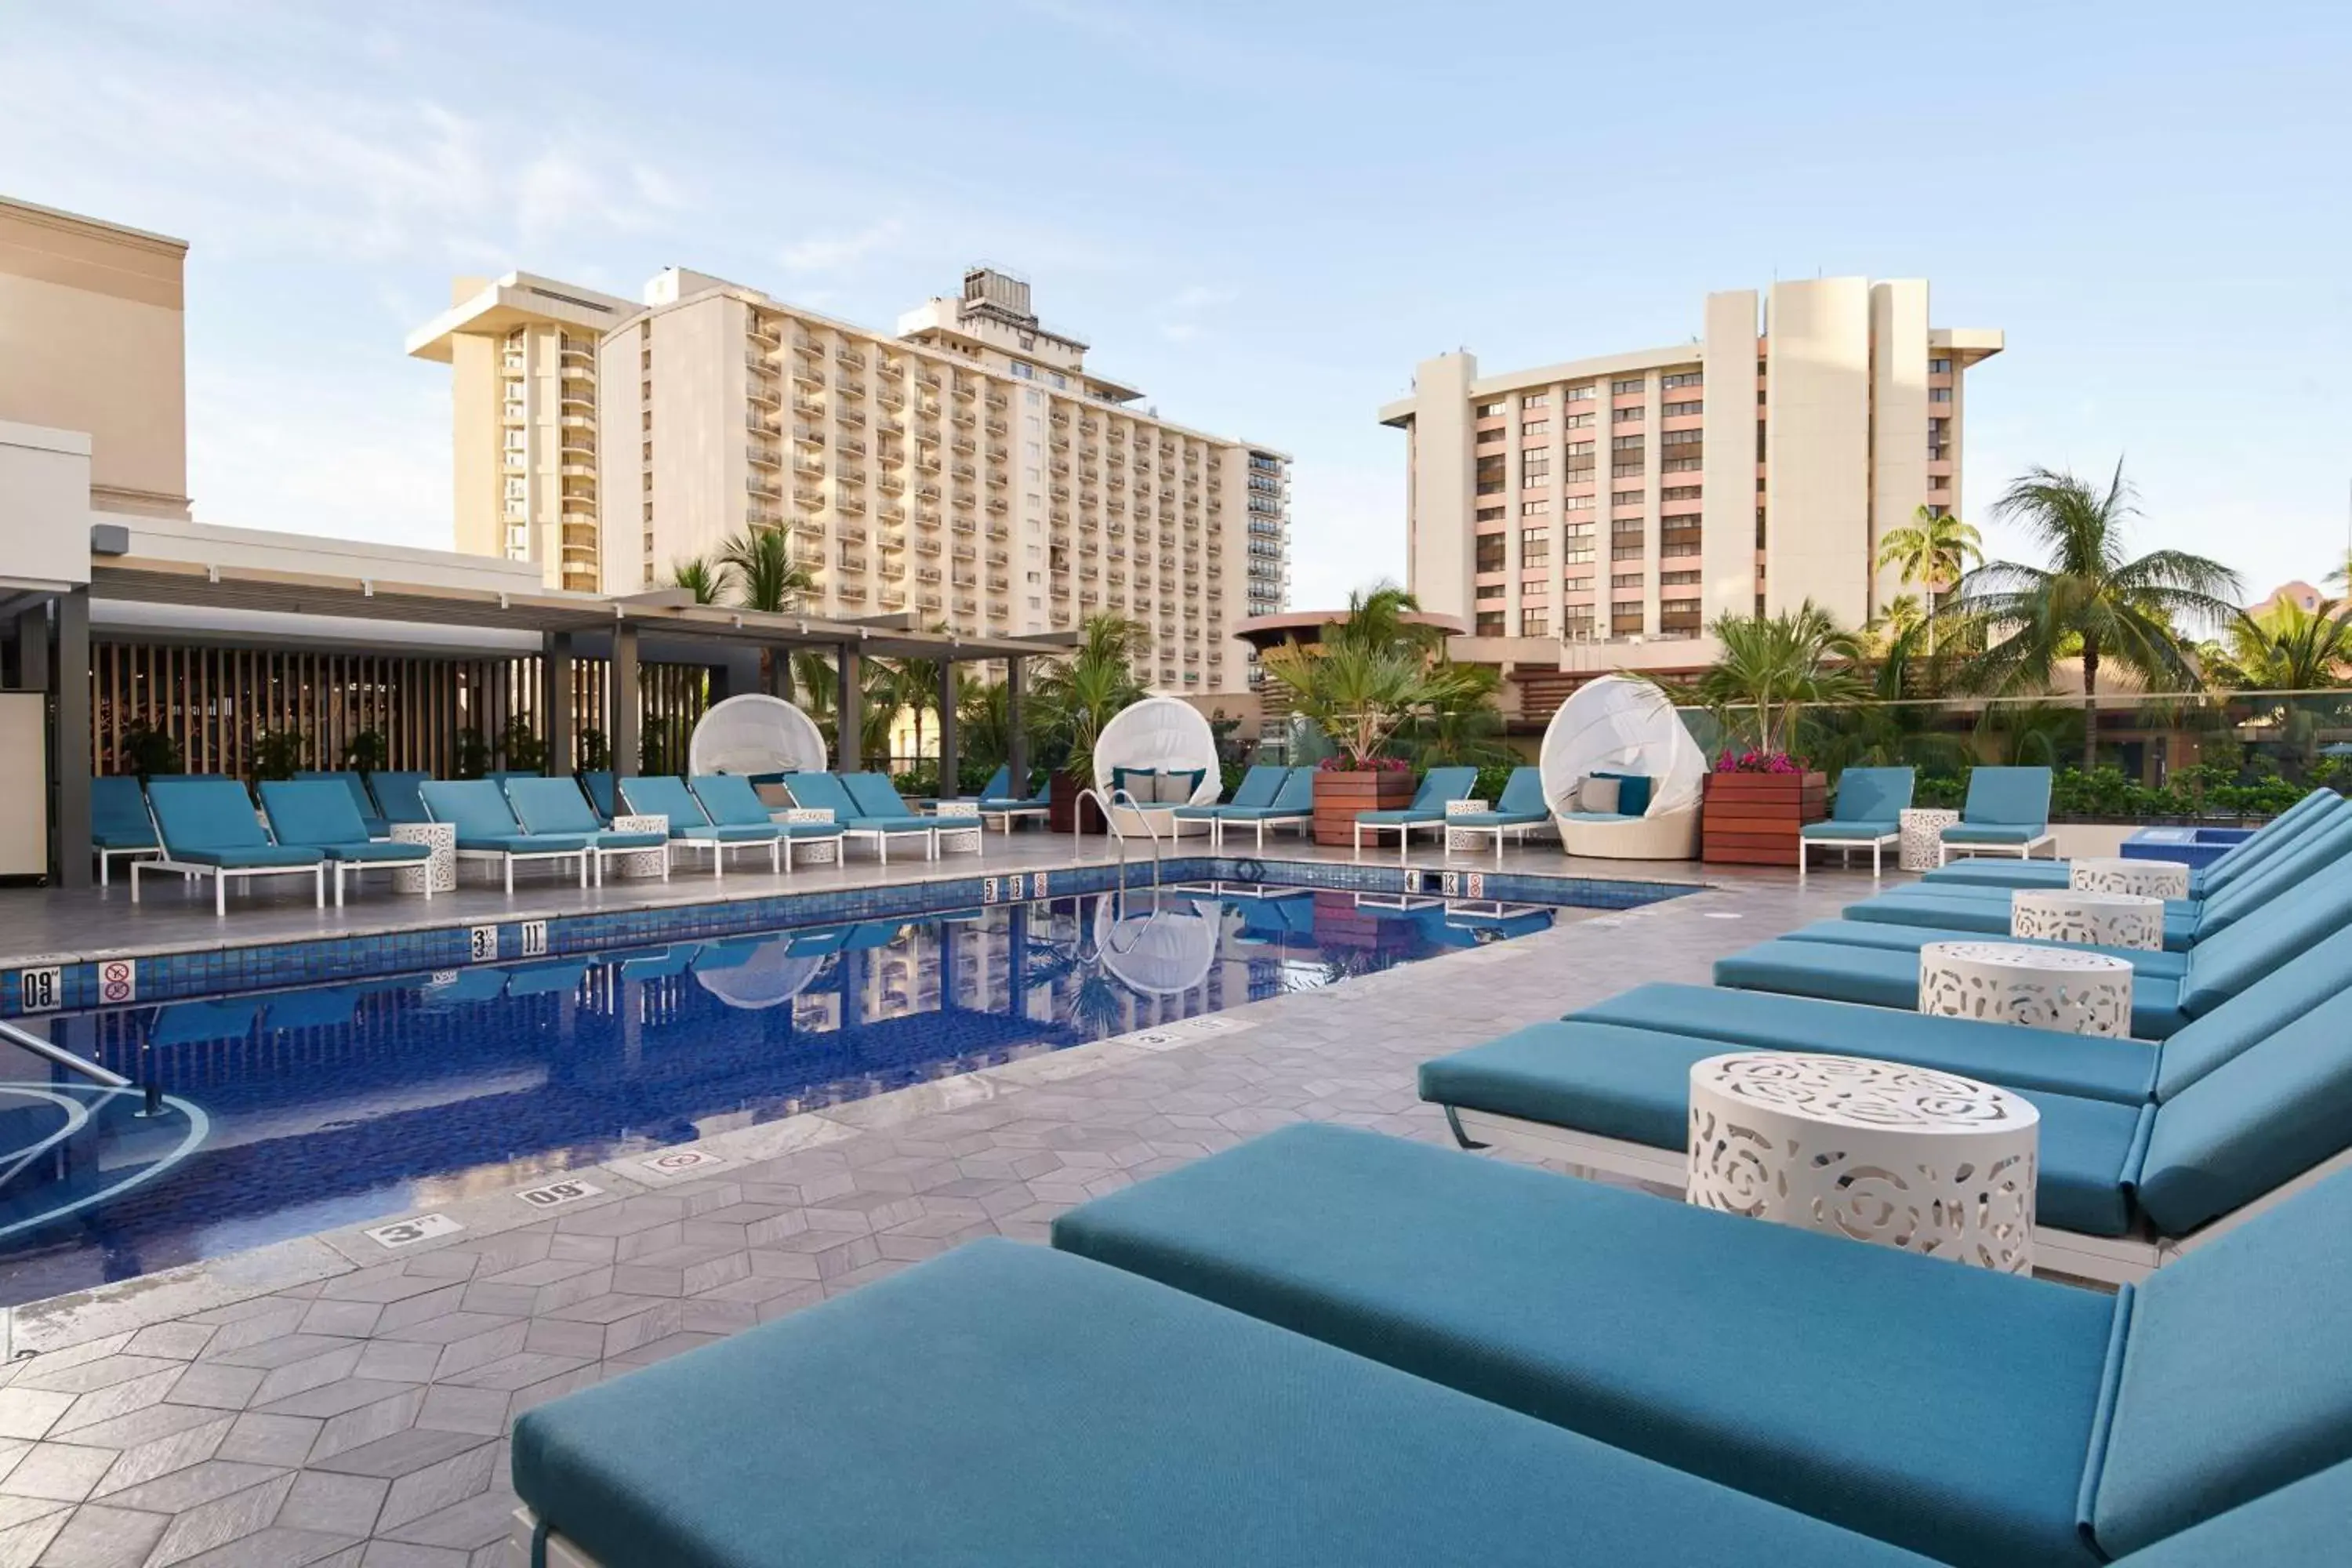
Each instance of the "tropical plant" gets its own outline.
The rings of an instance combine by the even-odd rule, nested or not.
[[[718,603],[726,585],[726,573],[706,557],[695,556],[674,562],[670,574],[670,585],[688,591],[697,605],[714,605]]]
[[[307,737],[298,730],[278,729],[259,731],[254,735],[251,751],[253,775],[257,780],[290,780],[303,763],[309,744]]]
[[[140,721],[126,727],[119,745],[120,763],[143,782],[152,777],[176,774],[184,770],[179,747],[167,732]]]
[[[490,767],[491,752],[489,743],[478,728],[471,727],[457,731],[453,749],[452,771],[457,778],[469,780],[482,778]]]
[[[1040,674],[1033,699],[1039,735],[1060,754],[1057,765],[1060,772],[1091,784],[1094,774],[1094,747],[1102,729],[1115,714],[1144,697],[1147,689],[1132,670],[1131,659],[1142,634],[1141,626],[1109,614],[1088,617],[1082,625],[1082,640],[1072,655]]]
[[[2235,573],[2206,557],[2168,549],[2126,558],[2122,536],[2137,506],[2119,463],[2105,487],[2038,467],[2015,480],[1993,505],[1993,515],[2022,526],[2048,552],[2047,566],[1998,560],[1974,569],[1960,582],[1958,612],[1980,630],[1983,649],[1968,657],[1961,679],[1975,689],[2001,694],[2047,691],[2060,660],[2079,649],[2083,679],[2084,768],[2095,766],[2097,689],[2102,663],[2110,660],[2136,674],[2148,690],[2190,689],[2198,673],[2180,623],[2223,624],[2233,618],[2242,588]]]
[[[547,760],[548,749],[545,742],[537,736],[528,719],[517,717],[509,720],[502,731],[498,748],[505,768],[514,772],[534,773],[543,772]]]
[[[814,591],[815,584],[808,571],[792,559],[789,532],[781,529],[751,527],[727,542],[719,552],[719,569],[732,581],[740,605],[766,613],[780,613],[797,607],[800,595]],[[789,699],[793,689],[777,649],[762,646],[760,651],[762,689]]]
[[[1911,524],[1892,530],[1881,539],[1878,567],[1896,571],[1906,585],[1920,587],[1926,594],[1925,616],[1928,626],[1927,650],[1931,657],[1935,650],[1934,623],[1944,595],[1961,581],[1970,567],[1984,561],[1979,531],[1956,517],[1922,504],[1916,510]]]
[[[649,727],[641,734],[639,751],[639,771],[643,775],[660,776],[674,773],[669,757],[669,738],[666,731],[659,727]]]
[[[2282,598],[2259,616],[2239,613],[2225,629],[2223,640],[2206,660],[2205,674],[2215,683],[2247,690],[2297,691],[2335,688],[2346,684],[2345,668],[2352,663],[2352,604],[2328,599],[2309,610],[2290,598]]]
[[[383,770],[389,759],[388,739],[380,730],[366,728],[352,733],[346,742],[343,759],[345,767],[362,773]]]
[[[1801,717],[1811,706],[1855,702],[1871,689],[1861,666],[1867,648],[1860,634],[1840,627],[1830,614],[1807,598],[1798,608],[1769,615],[1722,615],[1707,628],[1721,648],[1714,663],[1684,689],[1667,689],[1679,700],[1685,697],[1710,710],[1724,735],[1744,750],[1769,753],[1790,751]]]
[[[575,734],[575,749],[579,759],[578,772],[599,772],[610,767],[611,754],[609,738],[600,727],[583,727]]]
[[[1503,741],[1504,724],[1494,700],[1501,682],[1501,670],[1492,666],[1455,664],[1441,657],[1425,673],[1426,689],[1423,705],[1399,733],[1421,768],[1442,765],[1503,765],[1517,756]]]
[[[1362,769],[1401,740],[1408,724],[1428,726],[1425,739],[1442,749],[1458,748],[1464,762],[1496,760],[1499,748],[1482,753],[1496,682],[1495,672],[1454,665],[1444,658],[1444,632],[1403,618],[1420,606],[1411,594],[1388,583],[1351,594],[1346,616],[1325,626],[1316,645],[1286,644],[1264,653],[1261,666],[1292,693],[1294,714],[1311,721],[1337,747],[1349,769]]]
[[[1948,711],[1936,703],[1914,700],[1927,628],[1920,622],[1895,636],[1873,665],[1866,699],[1833,706],[1808,708],[1799,721],[1797,745],[1816,767],[1833,775],[1850,766],[1911,765],[1924,773],[1957,775],[1967,772],[1973,755],[1966,741],[1941,727]]]

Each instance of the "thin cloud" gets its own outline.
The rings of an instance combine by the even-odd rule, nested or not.
[[[778,258],[786,270],[797,273],[826,272],[847,268],[895,245],[905,230],[901,221],[892,217],[849,234],[813,237],[784,247]]]

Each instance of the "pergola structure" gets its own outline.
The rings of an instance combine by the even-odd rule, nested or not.
[[[836,750],[861,735],[862,661],[868,657],[936,662],[940,671],[940,766],[943,790],[951,788],[958,763],[954,671],[959,664],[1003,660],[1007,671],[1010,763],[1016,779],[1027,777],[1020,714],[1025,659],[1062,652],[1058,638],[982,637],[916,629],[908,614],[845,619],[697,604],[681,589],[614,597],[552,591],[527,593],[316,574],[101,553],[92,562],[89,584],[58,595],[26,595],[4,607],[18,625],[22,683],[46,687],[54,694],[59,743],[53,765],[56,807],[52,880],[62,886],[88,886],[90,778],[91,601],[107,600],[278,616],[315,616],[534,635],[541,644],[550,754],[569,757],[577,718],[571,710],[571,661],[583,646],[610,648],[613,766],[624,775],[637,771],[640,658],[646,644],[675,653],[769,649],[781,669],[792,649],[822,649],[836,661]]]

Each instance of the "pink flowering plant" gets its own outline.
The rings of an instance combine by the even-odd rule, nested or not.
[[[1318,764],[1318,770],[1339,772],[1403,773],[1410,771],[1411,764],[1403,759],[1385,756],[1376,756],[1355,759],[1339,753],[1322,759]]]
[[[1714,771],[1722,773],[1796,774],[1806,771],[1805,762],[1784,752],[1750,750],[1736,753],[1727,748],[1716,760]]]

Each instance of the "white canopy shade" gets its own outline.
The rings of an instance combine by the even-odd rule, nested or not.
[[[802,993],[817,974],[828,955],[824,953],[793,955],[791,939],[782,937],[759,944],[745,963],[723,966],[696,967],[693,973],[698,985],[735,1010],[763,1010],[785,1004]]]
[[[1202,770],[1202,778],[1191,798],[1191,805],[1213,804],[1222,794],[1222,776],[1213,733],[1206,718],[1190,704],[1176,698],[1159,697],[1141,700],[1115,714],[1097,735],[1093,753],[1095,787],[1108,792],[1117,768],[1148,769],[1160,772]]]
[[[762,694],[745,694],[726,699],[709,708],[696,726],[689,742],[689,772],[698,774],[722,773],[751,775],[782,773],[826,771],[828,752],[821,731],[804,711],[780,698]]]
[[[1573,692],[1554,714],[1540,747],[1539,763],[1543,793],[1556,813],[1573,809],[1568,803],[1580,781],[1597,771],[1641,774],[1652,780],[1652,797],[1645,815],[1654,817],[1695,805],[1702,795],[1706,762],[1666,694],[1649,683],[1620,676],[1607,676],[1588,683]]]
[[[1097,897],[1094,916],[1094,941],[1107,972],[1136,992],[1151,996],[1173,995],[1203,984],[1217,955],[1222,922],[1219,906],[1185,898],[1164,898],[1152,904],[1129,893],[1125,919],[1118,918],[1118,896],[1108,893]]]

